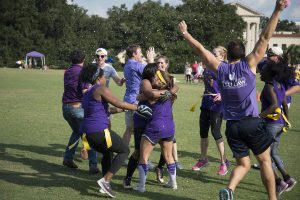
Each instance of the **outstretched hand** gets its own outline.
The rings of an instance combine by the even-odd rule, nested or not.
[[[179,31],[182,33],[186,33],[187,31],[187,25],[185,21],[181,21],[178,25]]]
[[[150,63],[154,63],[155,52],[154,47],[149,47],[149,49],[147,51],[147,62]]]
[[[290,0],[277,0],[275,10],[282,11],[283,10],[290,5]]]

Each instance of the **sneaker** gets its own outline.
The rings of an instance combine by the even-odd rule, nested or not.
[[[223,188],[225,189],[221,189],[219,192],[219,196],[220,200],[233,200],[233,192],[232,190],[228,188]]]
[[[137,186],[133,188],[134,190],[138,192],[143,193],[145,192],[145,186],[143,187],[138,184]]]
[[[227,158],[225,162],[227,168],[229,168],[231,164],[231,163]]]
[[[219,167],[218,175],[222,175],[222,176],[226,175],[228,171],[226,163],[222,163]]]
[[[91,174],[95,174],[100,173],[100,171],[98,167],[90,167],[89,170],[90,175]]]
[[[192,168],[193,171],[198,171],[209,164],[208,159],[206,159],[200,160],[200,158],[197,162]]]
[[[151,170],[155,168],[155,166],[149,159],[148,161],[148,165],[147,163],[148,167],[148,170]]]
[[[131,189],[132,188],[131,183],[131,178],[125,178],[123,181],[123,185],[124,189]]]
[[[78,167],[74,162],[73,160],[64,160],[63,163],[63,165],[69,167],[70,168],[77,169]]]
[[[98,191],[102,192],[100,193],[104,192],[108,195],[113,198],[115,197],[115,194],[113,192],[109,182],[106,182],[104,178],[102,178],[97,181],[98,185],[102,188]]]
[[[260,170],[260,165],[255,163],[255,164],[252,165],[252,168],[259,170]]]
[[[182,170],[183,168],[182,164],[178,161],[176,163],[175,161],[176,167],[178,170]]]
[[[284,191],[291,191],[296,184],[297,182],[295,179],[291,178],[285,182],[288,186],[286,190]]]
[[[170,188],[174,190],[177,190],[177,183],[176,182],[174,183],[170,181],[168,182],[163,186],[169,188]]]
[[[163,174],[163,170],[157,167],[155,167],[156,176],[156,180],[160,183],[164,183]]]
[[[290,186],[288,184],[283,181],[281,181],[280,184],[276,184],[276,192],[277,196],[280,196],[285,190],[286,192],[286,189]]]

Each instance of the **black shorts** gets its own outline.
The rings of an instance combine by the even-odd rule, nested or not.
[[[218,140],[222,138],[221,131],[220,132],[222,121],[222,113],[212,111],[205,109],[201,109],[200,117],[199,118],[200,136],[202,138],[208,138],[209,127],[210,128],[211,126],[211,131],[213,136],[215,140]]]
[[[273,138],[271,134],[267,133],[263,120],[257,117],[248,117],[241,120],[235,121],[237,120],[228,120],[226,124],[226,129],[225,133],[227,138],[227,142],[231,149],[235,158],[240,158],[245,157],[249,155],[249,149],[251,149],[254,155],[258,155],[262,153],[270,146],[273,141]]]

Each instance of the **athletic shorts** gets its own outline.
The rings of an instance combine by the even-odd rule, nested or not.
[[[165,138],[151,138],[145,134],[143,134],[142,137],[145,137],[153,146],[157,144],[162,141],[171,142],[173,142],[174,136],[172,136]]]
[[[134,126],[133,117],[134,111],[126,111],[125,114],[125,125],[128,127],[133,128]]]
[[[225,132],[227,139],[228,144],[232,151],[235,158],[240,158],[245,157],[249,155],[249,149],[251,149],[254,155],[258,155],[262,153],[272,144],[273,140],[273,136],[269,133],[266,130],[265,122],[261,119],[257,117],[247,117],[239,121],[233,120],[228,120],[226,124],[226,130]]]

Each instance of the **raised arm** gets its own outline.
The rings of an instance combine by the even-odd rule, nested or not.
[[[281,12],[287,5],[287,0],[277,0],[275,8],[273,12],[269,21],[266,26],[263,30],[253,50],[246,58],[253,73],[256,73],[256,69],[257,65],[262,59],[266,51],[268,43],[274,32],[276,28]]]
[[[97,100],[101,100],[103,98],[109,103],[118,108],[120,108],[124,110],[137,110],[137,105],[131,104],[120,100],[112,94],[112,93],[109,88],[105,87],[98,87],[93,93],[94,98]]]
[[[214,55],[209,51],[198,41],[189,33],[188,34],[187,25],[184,20],[183,22],[180,22],[178,26],[179,30],[183,35],[183,37],[188,43],[190,47],[194,49],[197,53],[203,60],[207,67],[216,72],[220,63],[221,62],[217,59],[216,59]]]

